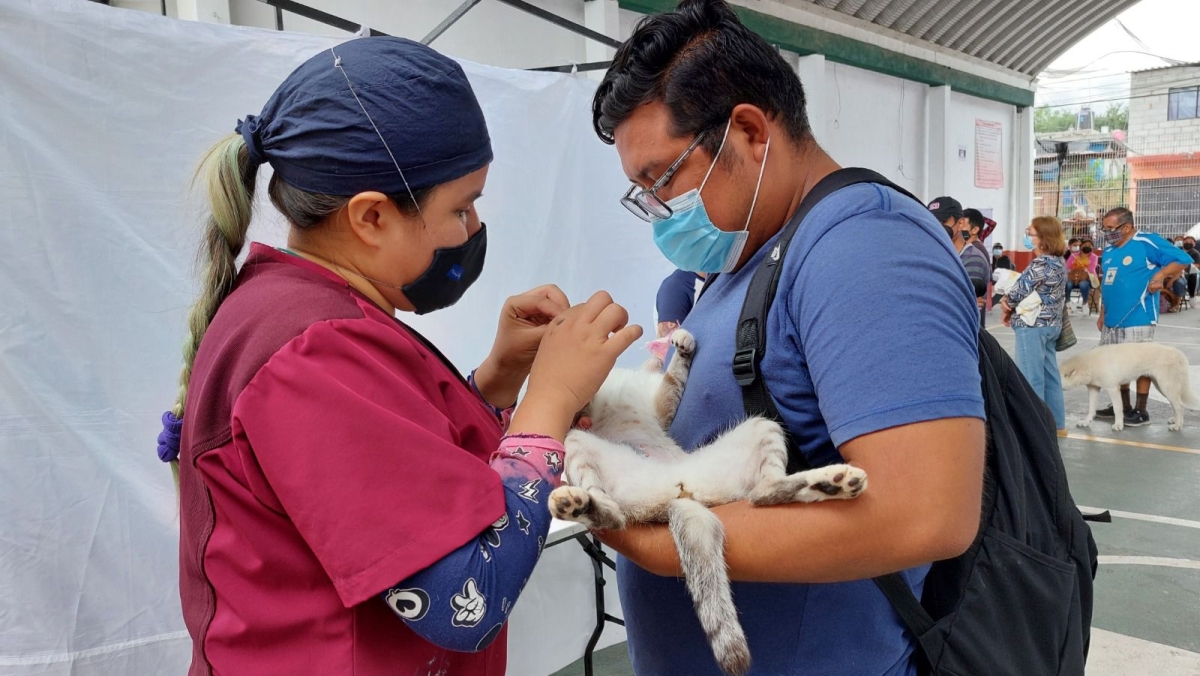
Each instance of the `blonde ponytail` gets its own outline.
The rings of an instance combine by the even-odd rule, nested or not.
[[[172,410],[173,416],[182,420],[193,364],[202,339],[220,305],[232,290],[237,273],[236,261],[245,243],[251,219],[257,167],[250,159],[246,145],[240,134],[231,134],[218,142],[203,156],[194,180],[204,182],[210,206],[210,213],[205,226],[204,241],[200,251],[203,285],[199,298],[188,314],[188,333],[183,346],[183,365],[176,402]],[[179,476],[178,458],[170,462],[177,487]]]

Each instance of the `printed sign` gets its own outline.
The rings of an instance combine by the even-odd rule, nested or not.
[[[1003,139],[1003,123],[976,119],[975,136],[975,186],[981,188],[999,189],[1004,187],[1002,143]]]

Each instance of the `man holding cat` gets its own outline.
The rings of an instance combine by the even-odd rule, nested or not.
[[[978,316],[972,284],[942,228],[923,206],[886,187],[864,184],[837,190],[811,211],[785,254],[782,277],[767,323],[767,348],[760,370],[784,421],[812,466],[847,461],[867,471],[871,487],[855,500],[763,508],[736,503],[714,509],[726,527],[726,557],[737,603],[754,659],[753,674],[915,675],[914,640],[870,577],[899,571],[919,596],[929,563],[965,552],[978,530],[985,442],[977,347]],[[839,167],[817,144],[807,121],[803,86],[775,49],[742,25],[728,5],[719,0],[685,0],[676,11],[648,18],[619,50],[594,99],[594,125],[600,138],[616,145],[631,186],[622,204],[652,225],[653,240],[678,269],[720,274],[698,301],[683,326],[694,334],[699,348],[670,434],[684,449],[695,449],[745,417],[741,393],[731,371],[736,325],[750,278],[806,194]],[[635,526],[601,536],[622,555],[618,570],[632,661],[637,674],[719,674],[685,588],[670,535],[664,526]],[[870,278],[846,273],[859,267],[862,243],[887,236],[890,251]],[[894,281],[889,302],[868,315],[860,307],[879,275]]]

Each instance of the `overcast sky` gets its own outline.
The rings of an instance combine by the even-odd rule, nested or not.
[[[1186,62],[1200,62],[1200,0],[1142,0],[1141,2],[1086,37],[1056,60],[1039,79],[1038,104],[1077,106],[1081,102],[1094,101],[1093,107],[1103,112],[1109,104],[1108,100],[1129,95],[1129,71],[1166,66],[1168,62],[1144,52]]]

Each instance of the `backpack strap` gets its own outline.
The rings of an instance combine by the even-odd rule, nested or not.
[[[784,421],[773,401],[759,368],[766,346],[766,320],[776,293],[790,243],[809,213],[825,198],[842,188],[862,183],[873,183],[889,187],[919,203],[917,198],[876,172],[859,168],[846,168],[834,172],[822,179],[804,198],[794,214],[782,230],[772,250],[755,271],[747,292],[737,325],[736,348],[732,365],[733,374],[742,390],[743,402],[747,415],[767,417],[783,425]],[[934,625],[934,620],[922,606],[903,577],[898,572],[878,577],[874,581],[919,643]],[[793,473],[811,468],[790,431],[787,435],[788,455],[788,472]],[[716,275],[710,275],[705,284],[705,290],[714,280]]]

